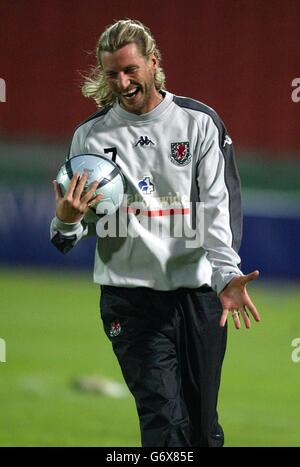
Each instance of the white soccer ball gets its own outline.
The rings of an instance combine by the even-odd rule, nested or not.
[[[75,172],[82,174],[87,171],[88,177],[84,189],[85,192],[93,181],[99,181],[95,194],[102,194],[103,196],[96,206],[90,209],[91,213],[85,216],[85,220],[89,222],[95,220],[95,215],[112,214],[116,212],[123,200],[126,187],[126,181],[121,171],[118,166],[104,155],[94,154],[81,154],[73,156],[67,160],[59,170],[56,180],[60,187],[63,197]]]

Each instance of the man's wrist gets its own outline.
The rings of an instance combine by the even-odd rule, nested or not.
[[[212,282],[212,286],[217,293],[219,295],[228,285],[235,277],[244,275],[243,274],[238,268],[235,270],[226,270],[221,272],[220,270],[214,273]]]
[[[71,233],[75,232],[80,228],[78,227],[82,227],[80,221],[69,223],[70,222],[65,222],[59,219],[60,218],[56,215],[54,219],[54,224],[56,229],[62,233]]]

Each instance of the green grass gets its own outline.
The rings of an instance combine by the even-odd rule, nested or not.
[[[294,348],[291,343],[295,337],[300,337],[300,296],[299,287],[284,287],[280,285],[269,287],[261,286],[251,287],[251,296],[259,309],[262,319],[259,324],[254,324],[251,330],[235,331],[232,325],[230,328],[228,349],[224,366],[219,410],[227,438],[227,446],[300,446],[300,431],[299,427],[300,413],[300,364],[292,361],[291,355]]]
[[[140,446],[138,421],[132,397],[117,399],[101,395],[76,391],[72,385],[74,378],[83,375],[101,375],[122,382],[122,376],[100,322],[98,304],[99,296],[98,287],[91,282],[91,275],[65,271],[60,273],[24,270],[4,270],[0,271],[1,292],[0,297],[0,337],[6,340],[7,362],[0,364],[0,446]],[[300,446],[299,415],[300,363],[293,363],[291,357],[292,350],[291,343],[295,337],[300,337],[300,322],[299,318],[300,294],[295,287],[273,287],[261,284],[250,288],[251,294],[262,315],[262,323],[253,325],[250,331],[243,330],[235,331],[230,321],[228,349],[224,365],[219,407],[220,420],[226,433],[226,446]]]

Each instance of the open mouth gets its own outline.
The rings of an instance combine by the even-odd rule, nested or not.
[[[122,97],[126,98],[128,100],[134,98],[137,94],[139,92],[140,88],[138,86],[134,88],[127,92],[123,94],[122,93]]]

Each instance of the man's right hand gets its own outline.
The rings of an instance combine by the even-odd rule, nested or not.
[[[102,197],[101,193],[95,197],[95,191],[98,185],[99,181],[94,181],[86,192],[82,193],[89,175],[85,171],[81,176],[80,173],[74,173],[64,197],[62,194],[59,185],[56,180],[53,181],[53,185],[55,194],[56,206],[56,215],[60,221],[68,223],[75,223],[81,221],[83,217],[90,207],[96,206]]]

